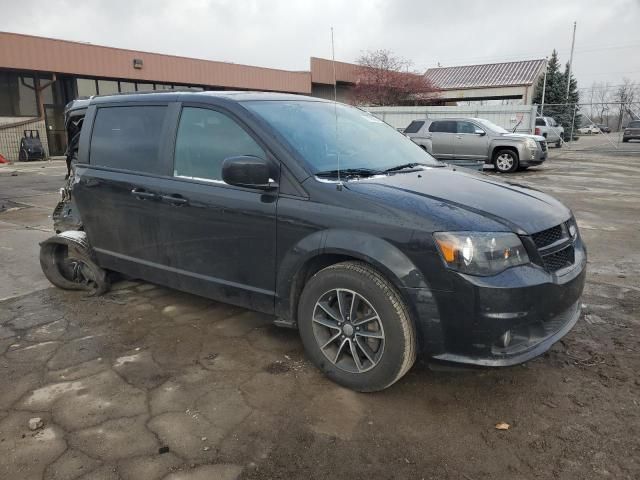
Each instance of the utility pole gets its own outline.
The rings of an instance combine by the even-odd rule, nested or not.
[[[540,117],[542,117],[544,112],[545,99],[546,85],[547,79],[548,61],[548,57],[545,57],[544,72],[543,86],[542,95],[541,108],[540,113]]]
[[[572,42],[571,49],[570,58],[568,68],[567,90],[566,93],[566,102],[568,102],[569,93],[570,89],[571,75],[572,65],[574,50],[575,41],[576,27],[576,21],[574,21],[573,28]]]

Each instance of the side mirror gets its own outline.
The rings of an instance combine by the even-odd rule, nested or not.
[[[248,188],[252,188],[264,190],[269,190],[277,188],[278,184],[271,177],[271,172],[270,164],[267,160],[253,156],[237,156],[227,158],[223,161],[222,168],[222,177],[223,181],[230,185]]]
[[[486,135],[486,132],[484,130],[480,129],[475,129],[475,132],[473,132],[477,135],[482,136]]]

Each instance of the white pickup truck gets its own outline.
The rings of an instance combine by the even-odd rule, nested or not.
[[[535,123],[535,135],[539,135],[545,137],[547,141],[547,144],[555,144],[559,149],[562,145],[562,141],[564,138],[564,128],[551,117],[537,117]]]

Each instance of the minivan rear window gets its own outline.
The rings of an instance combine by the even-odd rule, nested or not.
[[[417,121],[413,121],[405,128],[404,133],[417,133],[422,127],[425,123],[425,121],[419,121],[415,120]]]
[[[159,154],[163,124],[166,114],[167,106],[124,106],[120,107],[108,107],[98,108],[92,134],[90,150],[90,163],[93,165],[156,174],[163,173],[160,165]]]

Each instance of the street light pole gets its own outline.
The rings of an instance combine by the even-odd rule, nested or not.
[[[545,99],[546,85],[547,79],[548,61],[548,57],[545,57],[544,72],[543,86],[542,95],[541,108],[540,113],[540,117],[542,117],[544,112]]]
[[[577,22],[575,21],[574,20],[573,29],[572,41],[570,57],[568,68],[567,88],[566,95],[566,102],[568,102],[570,87],[571,77],[572,65],[574,50],[575,41],[576,27]]]

